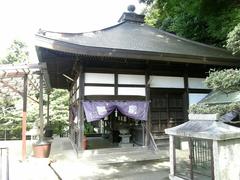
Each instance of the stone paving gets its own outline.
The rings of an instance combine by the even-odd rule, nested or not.
[[[31,155],[31,142],[28,142],[28,156],[27,160],[23,162],[20,160],[21,154],[21,141],[8,143],[6,141],[4,145],[10,147],[10,180],[56,180],[60,179],[67,180],[99,180],[104,179],[137,180],[141,179],[154,180],[164,180],[168,179],[169,169],[169,163],[166,149],[163,154],[166,154],[157,159],[153,157],[155,155],[145,154],[143,149],[142,153],[137,149],[139,156],[133,155],[135,154],[127,151],[120,153],[116,150],[111,154],[106,148],[106,153],[109,154],[109,157],[117,159],[113,161],[104,161],[103,151],[91,151],[94,155],[98,154],[98,161],[95,161],[93,157],[88,156],[90,151],[85,151],[85,158],[81,158],[81,155],[77,158],[76,154],[71,145],[70,141],[66,138],[54,138],[52,145],[51,153],[49,158],[33,158]],[[145,156],[151,157],[150,160]],[[0,144],[4,142],[0,142]]]
[[[77,158],[75,153],[72,149],[69,139],[55,139],[52,145],[51,158],[55,161],[50,165],[57,173],[62,179],[89,179],[93,180],[108,179],[122,179],[137,180],[142,179],[155,180],[164,180],[168,179],[169,169],[168,153],[167,148],[159,152],[162,156],[158,154],[154,155],[151,151],[151,153],[145,148],[137,148],[133,150],[129,149],[118,149],[116,148],[112,149],[90,150],[85,151]],[[61,148],[64,148],[64,154],[63,151]]]
[[[9,179],[12,180],[57,180],[58,178],[48,165],[50,160],[49,158],[43,158],[41,159],[37,158],[33,158],[31,155],[31,141],[27,141],[27,159],[24,161],[21,160],[21,148],[22,142],[19,140],[15,141],[0,141],[0,145],[3,147],[8,147],[9,149]]]

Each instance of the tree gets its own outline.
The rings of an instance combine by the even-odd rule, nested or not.
[[[69,115],[68,117],[69,107],[68,102],[69,98],[69,94],[68,91],[59,89],[54,89],[51,94],[50,97],[50,119],[53,130],[53,133],[62,136],[67,129],[68,128],[68,124]]]
[[[230,93],[237,92],[235,91],[240,91],[240,70],[238,69],[223,69],[225,70],[217,71],[213,71],[215,70],[210,71],[209,76],[206,78],[205,83],[207,86],[215,91],[220,91],[227,94]],[[227,104],[210,105],[202,103],[195,105],[191,106],[189,111],[193,113],[218,113],[222,115],[228,112],[229,112],[240,109],[240,104],[239,102],[236,102]]]
[[[155,0],[149,7],[146,14],[146,21],[148,24],[158,28],[160,28],[169,32],[173,32],[178,35],[187,38],[201,42],[209,44],[216,45],[221,47],[226,44],[227,35],[240,21],[240,14],[239,1],[233,0],[226,1],[222,0],[190,0],[186,1],[182,0]],[[151,3],[151,0],[140,0],[144,2],[148,4]]]
[[[1,64],[8,64],[23,63],[27,63],[29,59],[29,53],[26,44],[23,42],[18,40],[14,40],[10,47],[8,49],[7,56],[1,60]]]
[[[22,100],[20,96],[12,96],[9,94],[0,94],[0,126],[0,137],[4,137],[5,136],[8,138],[15,139],[19,139],[21,136],[21,115],[22,109],[19,109],[17,105],[22,104]],[[15,39],[9,48],[8,47],[8,51],[7,56],[0,60],[1,65],[2,64],[10,64],[23,63],[27,62],[29,58],[29,54],[27,48],[27,46],[23,42],[16,40]],[[32,122],[36,120],[38,118],[37,117],[36,113],[30,113],[29,117],[28,118],[28,130],[30,127]],[[36,110],[30,110],[30,112],[36,112]]]
[[[15,105],[16,99],[15,100],[10,96],[6,94],[0,97],[0,108],[1,106],[0,113],[0,137],[5,137],[3,136],[15,138],[20,137],[21,133],[21,126],[19,126],[21,122],[20,112],[16,107]]]
[[[7,138],[11,138],[18,139],[21,137],[21,132],[22,98],[19,96],[14,97],[7,94],[0,94],[0,137],[4,137],[7,129]],[[53,133],[61,135],[65,132],[68,126],[68,91],[64,90],[53,89],[50,96],[50,118],[51,124],[53,128]],[[27,63],[28,59],[29,59],[27,46],[22,41],[14,40],[12,44],[8,50],[8,54],[1,61],[2,64],[10,64],[23,63]],[[28,101],[27,129],[29,129],[36,125],[39,118],[39,106],[36,102]],[[32,96],[34,99],[39,98],[39,94],[36,92],[34,93],[29,91],[28,95]],[[44,103],[44,116],[46,120],[46,103]],[[46,96],[43,97],[46,99]]]
[[[226,47],[234,53],[232,54],[240,54],[240,23],[230,32],[229,32],[227,41],[227,45]]]
[[[240,70],[238,69],[223,69],[225,70],[217,71],[211,70],[209,76],[206,78],[205,83],[209,88],[214,90],[221,91],[228,94],[229,93],[233,92],[240,91]]]

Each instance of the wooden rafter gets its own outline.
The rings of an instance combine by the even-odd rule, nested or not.
[[[21,72],[16,72],[18,73],[14,72],[3,72],[5,73],[0,73],[0,79],[11,78],[20,78],[25,77],[23,76],[27,73]]]
[[[32,85],[33,89],[37,91],[38,92],[39,92],[39,88],[36,84],[35,82],[34,84],[34,80],[33,82],[29,77],[29,80],[28,80],[31,85]]]
[[[13,86],[2,80],[0,80],[0,84],[1,83],[5,86],[7,87],[13,91],[17,93],[23,97],[23,92],[19,91],[18,89]],[[39,103],[39,102],[30,96],[27,96],[28,98],[37,103]]]

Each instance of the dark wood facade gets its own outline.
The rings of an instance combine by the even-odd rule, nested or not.
[[[210,89],[198,88],[193,88],[189,87],[189,78],[202,79],[206,77],[208,71],[212,68],[223,68],[218,66],[195,65],[189,64],[184,64],[159,63],[158,67],[156,62],[154,64],[154,68],[151,68],[151,62],[142,61],[142,65],[138,63],[139,70],[134,65],[134,61],[132,64],[128,59],[123,63],[114,63],[108,67],[104,67],[105,61],[104,63],[100,58],[98,64],[96,59],[93,63],[81,61],[75,65],[79,68],[79,73],[76,73],[75,80],[70,88],[71,94],[71,103],[76,104],[79,108],[79,123],[72,126],[72,139],[75,139],[75,143],[79,143],[78,139],[83,139],[83,121],[85,119],[82,106],[80,101],[87,100],[150,100],[149,118],[146,124],[151,130],[152,134],[156,137],[164,135],[164,129],[178,125],[188,120],[187,116],[188,114],[189,94],[206,93],[210,92]],[[182,87],[152,87],[151,80],[153,76],[162,78],[167,77],[182,79]],[[85,75],[89,73],[100,74],[112,74],[114,81],[112,84],[104,83],[93,83],[85,82]],[[144,84],[119,84],[118,76],[123,74],[126,75],[140,75],[144,76],[145,80]],[[87,95],[85,91],[86,87],[102,87],[113,88],[113,94],[103,95],[97,93],[93,95]],[[120,95],[118,91],[119,88],[144,88],[146,92],[142,95]],[[77,149],[82,149],[81,144],[76,144]],[[188,68],[196,68],[195,71],[188,70]],[[75,93],[79,93],[78,97]]]
[[[150,101],[149,117],[146,123],[147,127],[157,136],[162,135],[165,128],[175,126],[187,121],[189,104],[201,97],[210,92],[210,90],[204,87],[202,83],[203,79],[207,76],[210,69],[219,69],[239,66],[240,57],[235,57],[225,50],[194,42],[145,25],[142,20],[138,20],[143,17],[132,13],[124,13],[125,17],[118,25],[99,31],[88,33],[59,33],[47,31],[41,31],[36,35],[37,41],[36,45],[39,61],[46,62],[52,87],[66,89],[70,90],[70,104],[78,107],[77,116],[77,121],[71,124],[71,138],[77,150],[83,149],[84,125],[85,118],[82,105],[82,101],[87,100],[145,100]]]

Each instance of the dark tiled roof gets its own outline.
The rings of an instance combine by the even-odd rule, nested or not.
[[[177,36],[155,28],[149,26],[145,24],[131,21],[126,21],[116,25],[102,30],[84,33],[61,33],[45,31],[37,35],[39,36],[68,43],[76,45],[99,48],[105,48],[123,50],[130,50],[142,52],[147,52],[160,53],[172,55],[185,55],[202,57],[211,58],[237,59],[237,57],[232,56],[231,53],[223,49],[218,48],[185,39]]]

